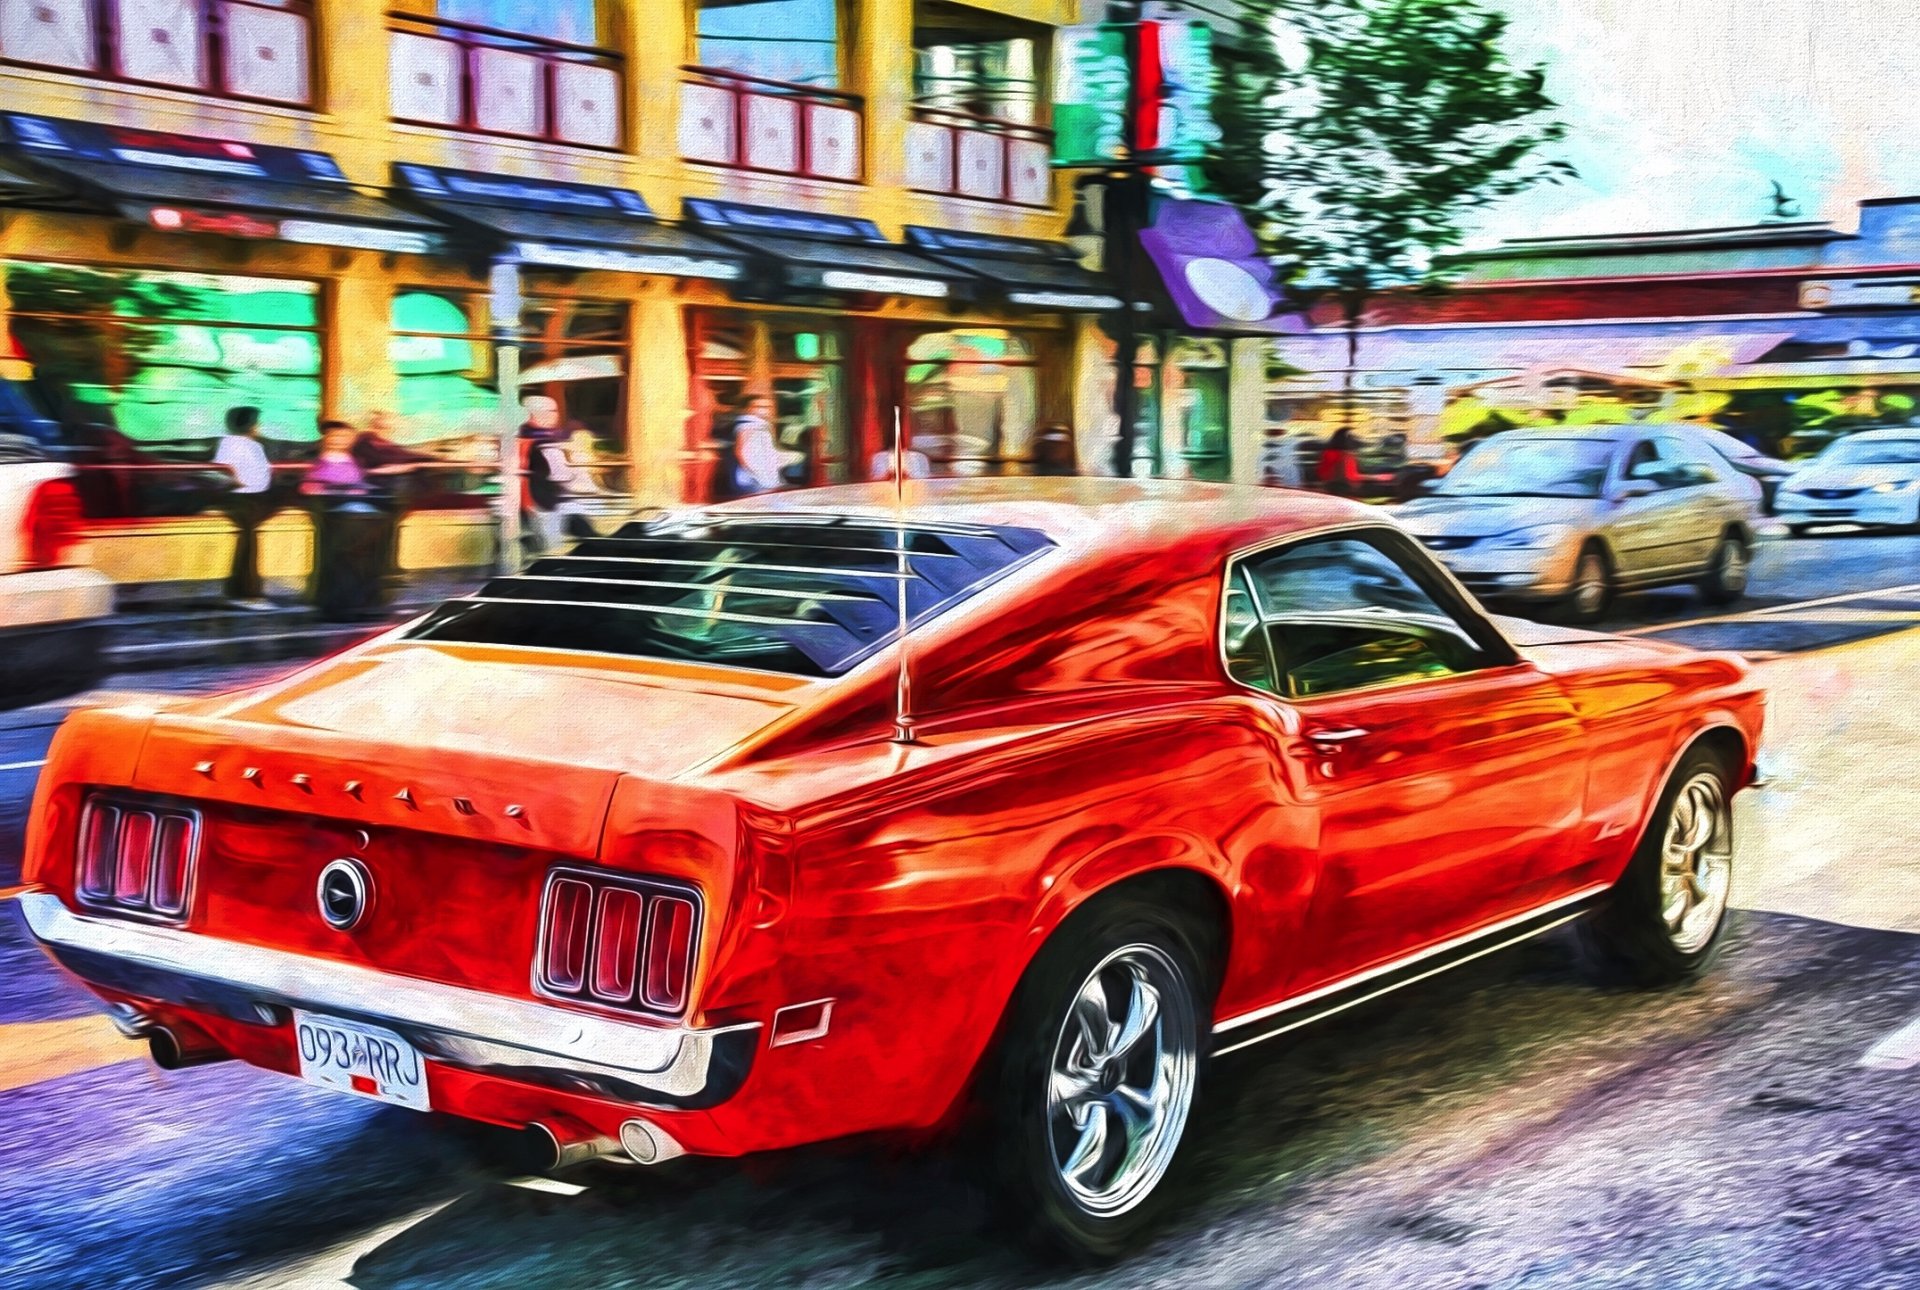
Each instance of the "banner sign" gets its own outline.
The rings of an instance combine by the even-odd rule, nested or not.
[[[1055,131],[1054,164],[1063,167],[1108,165],[1127,159],[1130,80],[1127,56],[1128,28],[1117,25],[1083,25],[1060,28],[1055,39],[1053,122]]]
[[[311,184],[347,186],[349,181],[333,158],[324,153],[8,112],[0,114],[9,141],[21,151],[56,164],[65,159],[156,168],[204,174]]]
[[[394,171],[408,190],[430,200],[470,202],[475,204],[538,208],[546,211],[647,220],[655,218],[651,209],[638,193],[627,189],[481,173],[409,163],[398,163]]]
[[[1136,137],[1140,151],[1168,164],[1196,164],[1223,137],[1211,114],[1215,83],[1211,28],[1201,22],[1184,18],[1151,20],[1161,6],[1150,5],[1141,29],[1141,92]]]
[[[813,212],[786,210],[687,197],[683,203],[685,212],[696,222],[707,227],[741,231],[778,234],[798,237],[850,241],[887,245],[889,241],[874,222],[866,219]]]

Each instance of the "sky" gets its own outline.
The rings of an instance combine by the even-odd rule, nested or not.
[[[1805,216],[1854,227],[1854,203],[1862,197],[1920,195],[1920,4],[1910,0],[1487,0],[1512,18],[1508,50],[1517,62],[1547,64],[1550,90],[1570,131],[1561,149],[1582,177],[1511,199],[1489,214],[1476,246],[1509,236],[1561,236],[1752,223],[1769,214],[1770,181],[1778,179]]]

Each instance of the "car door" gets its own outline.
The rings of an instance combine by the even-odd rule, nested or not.
[[[1669,521],[1671,569],[1691,574],[1705,568],[1727,523],[1735,518],[1741,506],[1718,472],[1735,473],[1706,448],[1676,436],[1657,435],[1652,439],[1660,457],[1661,498]]]
[[[1272,699],[1305,809],[1316,814],[1317,870],[1292,990],[1312,988],[1538,906],[1564,893],[1586,789],[1582,729],[1567,695],[1554,680],[1520,659],[1409,538],[1392,530],[1367,528],[1288,543],[1236,559],[1228,573],[1226,628],[1229,673]]]
[[[1608,510],[1605,516],[1606,535],[1622,580],[1631,583],[1657,580],[1684,564],[1685,508],[1675,505],[1674,462],[1662,455],[1660,444],[1653,438],[1640,438],[1625,451],[1617,480],[1608,491]]]

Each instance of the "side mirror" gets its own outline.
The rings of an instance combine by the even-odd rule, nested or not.
[[[1616,488],[1613,494],[1613,502],[1620,503],[1649,496],[1658,491],[1651,482],[1644,480],[1627,480]]]

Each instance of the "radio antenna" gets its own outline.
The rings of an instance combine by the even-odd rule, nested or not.
[[[905,470],[905,440],[901,407],[896,403],[893,414],[892,472],[894,476],[897,561],[896,593],[898,617],[898,644],[896,690],[896,708],[892,742],[905,745],[916,744],[911,706],[911,691],[908,634],[909,629],[908,584],[911,573],[908,556],[904,492]]]

